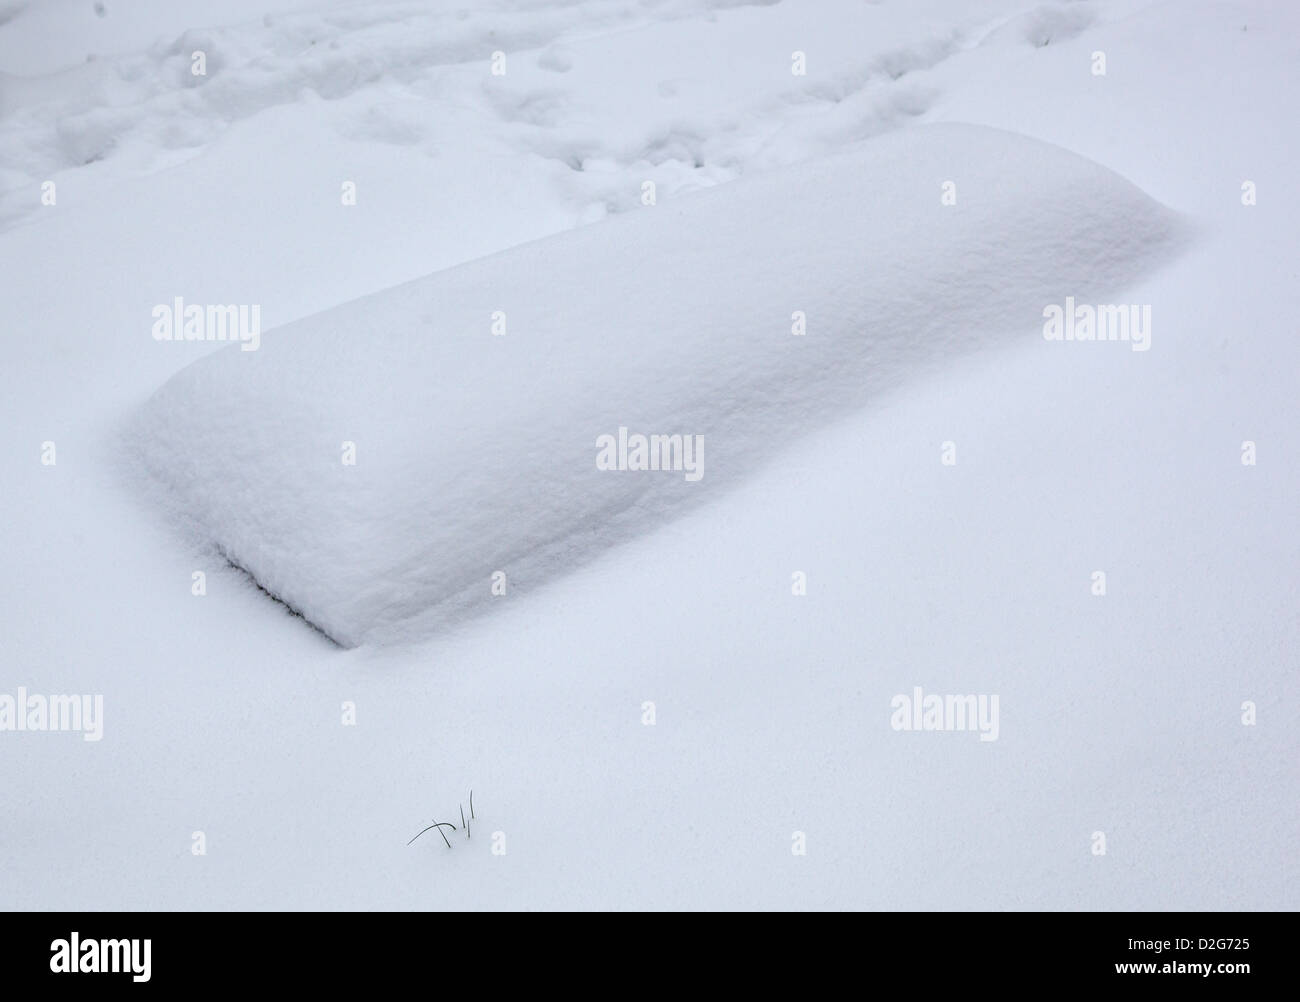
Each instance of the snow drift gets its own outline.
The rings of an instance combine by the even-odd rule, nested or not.
[[[415,637],[495,602],[493,576],[514,596],[733,484],[801,433],[853,410],[914,373],[980,345],[1015,338],[1056,350],[1099,351],[1120,345],[1044,345],[1040,334],[1044,307],[1070,296],[1098,302],[1168,255],[1182,240],[1179,219],[1115,173],[1067,151],[1009,133],[966,126],[929,126],[878,138],[858,152],[741,180],[513,249],[355,301],[265,334],[257,352],[233,346],[204,357],[169,380],[139,413],[129,437],[168,504],[237,566],[343,646]],[[598,469],[598,440],[621,431],[704,442],[700,472]],[[943,204],[946,181],[957,203]]]

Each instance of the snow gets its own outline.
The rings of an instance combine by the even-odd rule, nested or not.
[[[102,736],[0,732],[0,906],[11,908],[1295,908],[1297,617],[1296,231],[1298,12],[1286,1],[918,2],[477,4],[462,28],[441,4],[185,3],[49,3],[9,5],[0,32],[0,311],[12,328],[0,377],[3,693],[103,694]],[[572,494],[571,467],[519,449],[576,427],[592,490],[654,492],[620,531],[489,594],[493,547],[446,524],[500,525],[507,485],[454,483],[460,507],[417,472],[434,461],[527,483],[515,543],[602,520],[547,505]],[[375,637],[352,637],[368,598],[349,591],[403,541],[414,580],[471,581],[489,611],[416,621],[404,590]],[[210,547],[308,541],[349,559],[274,565],[359,646],[343,650],[285,611]],[[595,437],[618,428],[705,433],[705,477],[595,471]],[[173,298],[263,306],[259,351],[151,338],[150,309]],[[1152,347],[1044,341],[1040,310],[1066,298],[1153,305]],[[999,738],[892,730],[889,701],[915,689],[999,695]],[[556,394],[560,373],[530,362],[565,329],[582,333],[594,396]],[[894,187],[915,181],[932,217],[853,185],[797,184],[857,162]],[[178,38],[210,35],[221,67],[198,87],[176,87]],[[691,318],[654,333],[697,368],[676,369],[634,336],[682,296]],[[433,820],[453,820],[472,787],[478,817],[470,840],[407,840]],[[336,512],[344,475],[378,507],[355,523]],[[953,170],[890,173],[891,157],[943,157]],[[689,249],[711,262],[749,233],[734,267],[691,272]],[[496,408],[465,381],[475,365],[502,396]],[[321,468],[303,462],[301,438],[320,432]],[[594,327],[630,285],[638,306]],[[836,242],[787,224],[822,215]],[[367,532],[356,558],[329,526]],[[855,316],[868,316],[866,339],[832,336]],[[139,477],[135,456],[151,457],[167,489]],[[715,387],[736,388],[744,414],[723,411]],[[355,419],[346,431],[311,423],[324,411]],[[417,411],[435,392],[468,410]],[[493,338],[487,317],[500,300],[509,332]],[[957,173],[958,205],[938,201],[947,174]],[[494,47],[508,51],[507,76],[489,75]],[[794,309],[809,313],[807,337],[788,333]],[[357,467],[338,463],[346,438],[359,442]],[[808,53],[808,77],[790,75],[792,51]],[[57,181],[58,206],[40,204],[41,181]],[[657,205],[638,203],[643,181],[657,182]],[[338,201],[345,180],[358,182],[356,207]],[[683,258],[651,252],[676,234]],[[632,378],[642,360],[664,379]]]
[[[176,506],[222,554],[332,638],[348,646],[434,630],[453,612],[490,609],[494,571],[524,594],[628,536],[643,534],[679,508],[734,485],[808,428],[836,420],[932,365],[982,344],[1017,334],[1039,337],[1043,305],[1067,293],[1103,297],[1153,265],[1178,237],[1177,221],[1137,189],[1087,160],[1012,134],[961,126],[929,126],[885,137],[860,152],[768,173],[526,245],[359,300],[304,320],[194,363],[162,387],[138,422],[146,466],[176,495]],[[598,469],[596,440],[621,428],[644,434],[702,436],[709,456],[701,477],[628,475]],[[940,197],[946,178],[958,186],[955,206]],[[792,335],[795,313],[802,313],[811,334]]]

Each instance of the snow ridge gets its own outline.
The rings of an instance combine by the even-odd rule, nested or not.
[[[906,379],[978,348],[1018,338],[1042,348],[1042,310],[1068,296],[1099,302],[1168,256],[1186,235],[1182,221],[1130,184],[1090,160],[1024,137],[979,126],[926,126],[881,137],[858,152],[753,176],[513,249],[355,301],[263,335],[260,351],[226,348],[193,364],[166,383],[139,414],[131,434],[145,465],[192,527],[272,592],[345,647],[419,637],[491,605],[493,575],[503,571],[511,594],[526,591],[739,482],[799,436],[860,408]],[[699,436],[706,445],[701,478],[670,470],[598,470],[598,439],[627,434]]]

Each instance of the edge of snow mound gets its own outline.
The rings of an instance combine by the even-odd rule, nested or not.
[[[932,125],[882,136],[860,151],[746,178],[503,252],[342,305],[263,335],[257,352],[232,346],[197,361],[166,382],[132,420],[128,440],[171,511],[265,589],[342,646],[418,638],[501,600],[492,589],[494,573],[504,571],[510,596],[526,591],[733,485],[803,433],[861,407],[908,377],[978,347],[1019,337],[1040,341],[1044,307],[1068,297],[1099,304],[1182,245],[1186,224],[1133,185],[1091,160],[1022,136],[976,126]],[[688,480],[685,470],[598,470],[598,438],[627,434],[703,436],[701,477]],[[942,204],[941,185],[956,184],[957,205]],[[341,462],[344,442],[355,443],[356,465]],[[796,313],[806,316],[806,335],[791,334]],[[1113,343],[1067,350],[1128,350]]]

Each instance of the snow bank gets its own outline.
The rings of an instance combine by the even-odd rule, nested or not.
[[[1132,185],[1091,161],[1018,135],[978,127],[932,126],[884,136],[856,154],[809,163],[685,196],[423,278],[263,334],[257,352],[231,345],[189,366],[164,385],[137,416],[130,437],[170,508],[267,589],[345,647],[417,636],[506,598],[493,593],[493,575],[503,571],[509,597],[529,589],[735,483],[803,432],[850,412],[914,373],[983,344],[1016,337],[1041,343],[1042,308],[1070,296],[1099,303],[1180,243],[1181,222]],[[621,433],[703,439],[696,470],[598,470],[598,440]],[[956,205],[942,204],[946,181],[955,184]],[[1099,343],[1066,350],[1120,349]]]

